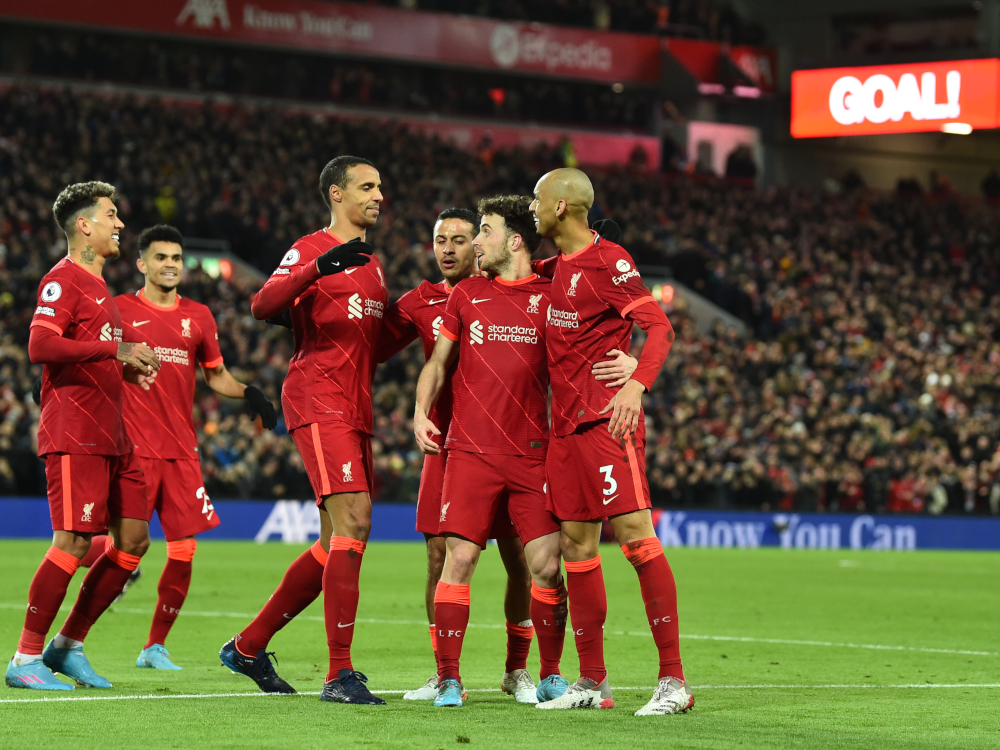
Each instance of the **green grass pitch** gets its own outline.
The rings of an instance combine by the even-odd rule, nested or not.
[[[322,704],[317,697],[327,667],[321,603],[317,602],[272,641],[283,675],[302,695],[262,697],[250,681],[221,667],[215,653],[257,611],[301,548],[274,543],[208,542],[199,545],[190,597],[166,645],[183,672],[155,672],[133,666],[146,636],[165,550],[159,541],[144,559],[145,578],[94,627],[85,647],[94,667],[116,684],[112,690],[78,689],[65,701],[39,702],[46,694],[5,688],[0,691],[0,747],[63,748],[466,748],[1000,748],[1000,554],[946,552],[888,553],[772,550],[667,550],[679,585],[683,662],[697,701],[693,711],[682,716],[639,718],[632,715],[648,698],[656,681],[656,656],[633,571],[616,547],[602,548],[609,603],[606,650],[616,705],[611,711],[540,712],[497,691],[503,667],[502,569],[494,547],[486,552],[473,585],[472,617],[463,657],[463,676],[470,693],[464,708],[447,710],[401,700],[400,691],[421,685],[433,670],[423,609],[424,551],[419,544],[372,543],[365,556],[353,661],[389,702],[382,708]],[[0,541],[0,637],[6,658],[15,650],[29,581],[47,546],[43,541]],[[576,658],[571,635],[567,640],[564,673],[575,678]],[[528,670],[537,676],[537,652],[533,644]],[[66,601],[71,603],[82,576],[78,572]]]

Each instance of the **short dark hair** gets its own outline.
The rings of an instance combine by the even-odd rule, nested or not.
[[[95,207],[102,196],[108,198],[113,202],[117,200],[118,195],[115,187],[109,183],[97,181],[71,184],[62,190],[55,200],[52,210],[55,220],[67,235],[71,235],[73,223],[78,216],[84,212]]]
[[[504,195],[481,199],[477,208],[480,220],[488,214],[500,215],[505,221],[508,234],[519,234],[531,253],[535,253],[541,243],[542,239],[537,233],[533,216],[529,209],[533,199],[531,197],[514,195]]]
[[[167,242],[179,244],[183,248],[183,237],[179,230],[174,227],[163,224],[159,224],[145,229],[140,234],[137,241],[139,253],[144,255],[153,242]]]
[[[374,164],[370,161],[360,157],[344,155],[336,157],[328,162],[321,173],[319,181],[319,188],[325,204],[332,209],[329,196],[330,189],[334,184],[342,188],[347,186],[349,170],[353,167],[360,165],[367,165],[374,168]]]
[[[457,207],[451,207],[443,210],[438,216],[436,222],[451,219],[458,219],[466,222],[470,224],[475,228],[477,226],[478,220],[476,213],[470,209]]]

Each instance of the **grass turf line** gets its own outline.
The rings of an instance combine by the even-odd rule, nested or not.
[[[86,689],[55,696],[5,688],[0,698],[135,696],[136,700],[8,703],[1,706],[0,746],[65,747],[72,742],[115,747],[326,747],[344,744],[363,747],[435,748],[486,747],[640,747],[669,745],[673,748],[998,747],[1000,736],[995,719],[997,684],[1000,607],[991,592],[1000,572],[1000,556],[988,553],[934,553],[810,552],[775,550],[667,550],[679,584],[681,629],[695,636],[681,640],[686,670],[692,684],[705,685],[691,714],[643,719],[631,716],[650,696],[650,690],[616,688],[613,711],[543,713],[495,692],[503,669],[505,635],[500,627],[470,628],[463,657],[463,678],[473,692],[463,709],[445,711],[389,695],[387,708],[323,705],[313,696],[264,700],[179,698],[186,694],[255,693],[253,683],[220,667],[215,652],[244,622],[234,618],[182,615],[166,644],[182,672],[165,673],[133,667],[148,631],[149,617],[133,611],[151,611],[166,550],[158,542],[143,561],[147,577],[95,626],[86,646],[93,665],[116,685],[109,692]],[[421,685],[433,669],[422,605],[423,545],[373,543],[364,558],[360,620],[356,633],[355,666],[370,676],[372,689],[388,691]],[[247,613],[257,611],[302,547],[207,541],[199,546],[187,609],[208,613]],[[602,550],[609,600],[606,651],[613,685],[655,685],[657,660],[651,638],[624,635],[649,633],[634,573],[617,549]],[[320,602],[272,640],[281,675],[303,692],[318,692],[325,672],[325,643]],[[6,574],[0,582],[0,602],[24,602],[31,577],[46,548],[45,542],[3,541],[0,550]],[[472,622],[485,626],[502,624],[503,572],[493,548],[485,554],[473,586]],[[0,608],[0,641],[13,653],[22,621],[21,611]],[[567,643],[564,672],[574,677],[577,665],[571,637]],[[927,649],[902,651],[822,646],[828,643]],[[529,670],[537,676],[537,650],[533,644]],[[83,575],[77,574],[66,601],[71,602]],[[891,686],[957,685],[925,690]],[[149,695],[177,697],[170,700],[141,699]],[[934,649],[980,653],[937,653]]]

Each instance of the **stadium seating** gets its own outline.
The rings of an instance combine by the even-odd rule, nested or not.
[[[648,469],[655,502],[672,506],[978,513],[1000,513],[999,459],[993,453],[1000,368],[1000,299],[996,209],[949,195],[897,196],[858,189],[839,195],[796,189],[763,191],[718,180],[637,175],[624,170],[593,175],[598,196],[592,218],[613,217],[625,228],[624,243],[640,264],[671,266],[680,279],[747,322],[753,334],[746,340],[723,328],[703,337],[682,310],[669,311],[678,339],[648,402]],[[529,192],[537,176],[558,163],[558,153],[517,151],[475,154],[375,121],[314,118],[273,108],[185,107],[115,95],[19,88],[0,92],[0,382],[0,493],[42,494],[44,479],[32,443],[38,411],[29,398],[36,371],[26,357],[27,329],[39,278],[65,250],[50,215],[51,199],[68,182],[100,177],[119,186],[128,249],[139,229],[158,221],[174,222],[186,235],[229,239],[237,253],[268,273],[294,239],[326,222],[315,184],[321,164],[338,152],[373,157],[383,173],[387,203],[371,239],[383,256],[394,297],[436,273],[429,250],[430,228],[438,210],[497,192]],[[195,405],[207,488],[213,497],[307,497],[308,484],[290,439],[257,430],[242,413],[241,404],[203,392]],[[255,322],[248,313],[252,288],[212,279],[196,269],[180,291],[209,305],[217,316],[223,354],[238,378],[245,369],[276,400],[292,348],[289,332]],[[421,459],[414,446],[409,421],[422,352],[412,347],[380,371],[375,387],[377,500],[414,501]],[[133,291],[139,284],[130,261],[109,266],[108,282],[117,291]]]

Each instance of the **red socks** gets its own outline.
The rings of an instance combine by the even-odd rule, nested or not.
[[[436,666],[439,670],[438,663],[438,655],[437,648],[435,631],[436,629],[434,623],[429,626],[429,633]]]
[[[318,540],[314,545],[300,555],[287,570],[280,584],[256,617],[236,638],[237,649],[246,656],[255,657],[259,650],[266,648],[270,640],[277,632],[315,600],[322,593],[324,569],[328,555]]]
[[[109,544],[104,554],[97,561],[85,577],[76,602],[59,633],[65,637],[77,641],[84,641],[91,627],[122,591],[129,576],[139,565],[141,557],[121,552]]]
[[[97,560],[105,551],[112,541],[109,535],[104,534],[91,537],[91,548],[87,553],[80,561],[80,567],[89,568],[93,566]]]
[[[329,670],[326,681],[338,679],[340,669],[352,669],[351,650],[359,599],[359,579],[365,543],[351,538],[332,536],[330,544],[330,552],[323,572],[324,614],[329,652]]]
[[[167,636],[179,613],[188,593],[192,571],[192,562],[197,546],[196,539],[185,539],[179,541],[167,542],[167,561],[158,583],[158,597],[146,649],[155,644],[164,645]]]
[[[606,676],[604,656],[603,629],[607,614],[607,599],[599,555],[589,560],[564,563],[567,574],[567,586],[569,594],[569,607],[580,664],[580,675],[600,684]]]
[[[52,624],[65,597],[68,585],[80,563],[78,559],[68,553],[51,546],[46,553],[30,584],[25,622],[17,649],[21,654],[42,654],[45,637]]]
[[[470,601],[470,585],[452,584],[439,581],[435,595],[435,638],[438,656],[438,672],[440,680],[452,678],[461,681],[459,664],[465,632],[469,623]]]
[[[659,653],[659,678],[670,677],[684,680],[679,647],[679,634],[676,584],[670,567],[665,557],[660,541],[653,537],[622,545],[622,550],[637,572],[642,596],[653,637]]]
[[[526,669],[528,656],[534,633],[534,626],[527,626],[506,622],[507,644],[507,656],[505,664],[505,672],[510,673],[519,669]]]
[[[558,589],[542,589],[532,583],[530,609],[531,617],[537,637],[540,662],[539,680],[543,680],[553,674],[560,674],[560,661],[564,645],[565,631],[567,615],[567,595],[565,586],[561,584]]]

